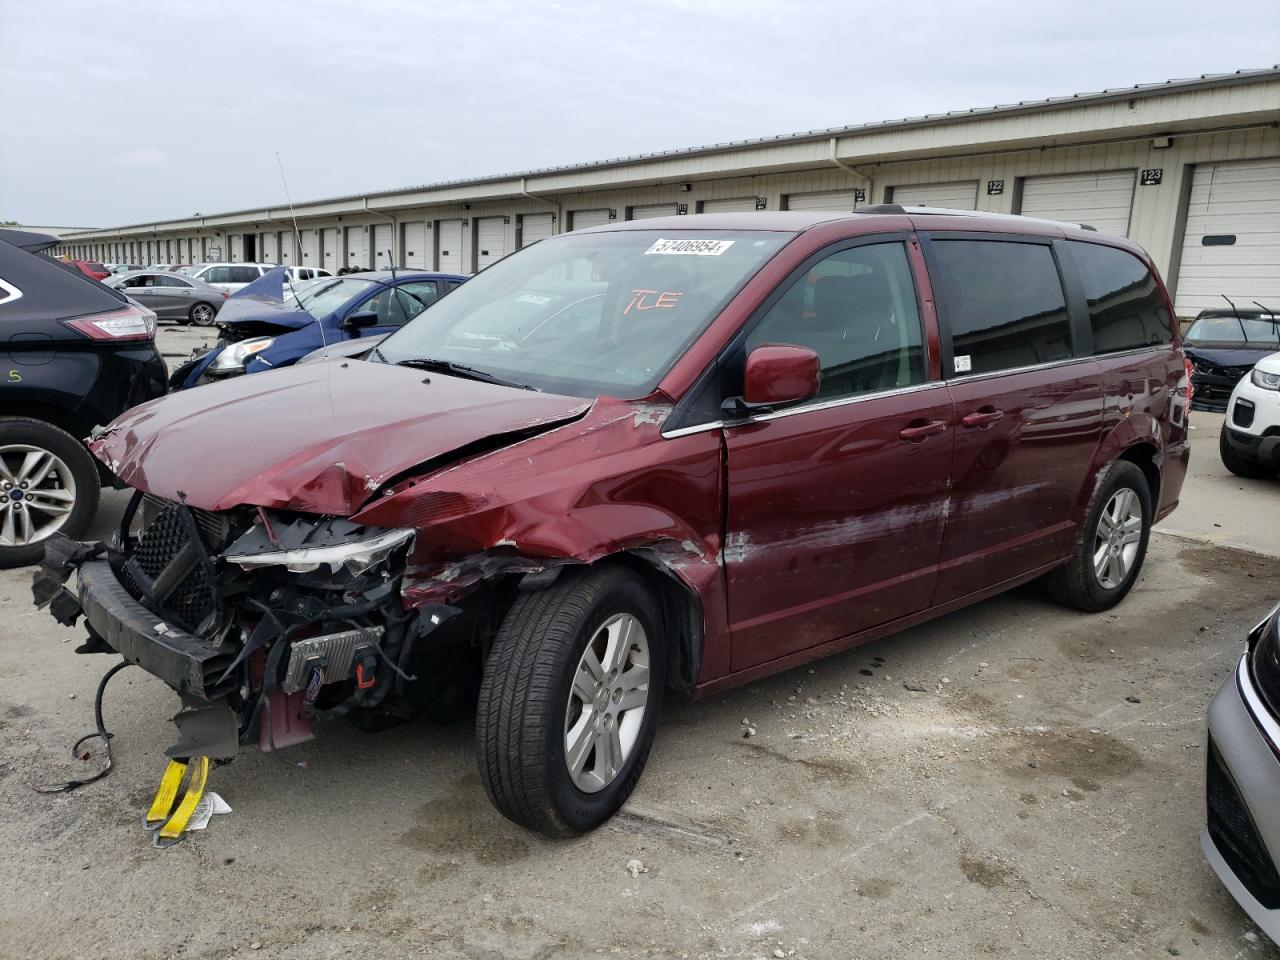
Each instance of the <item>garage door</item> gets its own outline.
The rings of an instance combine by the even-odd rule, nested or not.
[[[317,231],[313,229],[308,229],[301,232],[302,253],[301,264],[308,267],[320,265],[317,247],[318,242]]]
[[[232,234],[228,236],[229,258],[231,262],[239,262],[243,261],[243,235],[239,234]]]
[[[608,209],[597,209],[593,210],[575,210],[570,213],[570,230],[577,230],[604,225],[610,222]]]
[[[277,234],[273,233],[264,233],[261,237],[261,244],[260,261],[266,263],[278,263],[278,252]]]
[[[403,227],[404,253],[404,267],[409,268],[424,268],[428,267],[427,258],[427,238],[426,223],[422,221],[405,223]]]
[[[1029,216],[1087,224],[1101,232],[1119,236],[1127,236],[1135,181],[1135,170],[1027,178],[1023,181],[1020,213]]]
[[[437,222],[438,270],[442,272],[459,274],[463,273],[463,229],[461,220],[443,220]]]
[[[677,215],[677,206],[671,202],[667,204],[641,205],[632,207],[630,213],[630,220],[638,220]]]
[[[1194,169],[1179,269],[1176,282],[1176,313],[1185,317],[1208,307],[1225,307],[1224,295],[1241,307],[1253,307],[1254,299],[1272,309],[1280,303],[1280,160],[1199,165]]]
[[[756,197],[751,197],[741,198],[719,199],[702,201],[699,206],[699,212],[704,213],[739,212],[754,212],[756,208]]]
[[[847,191],[831,191],[791,194],[786,197],[786,209],[796,211],[825,211],[852,212],[856,204],[854,190]]]
[[[393,235],[393,228],[391,224],[382,223],[374,226],[373,231],[373,238],[374,248],[372,262],[375,269],[388,269],[394,261],[394,255],[392,251]]]
[[[907,206],[924,206],[968,210],[976,209],[977,181],[948,183],[904,185],[891,188],[891,202]]]
[[[503,217],[482,217],[475,220],[476,238],[476,271],[482,270],[505,255],[505,227]]]
[[[520,226],[520,246],[524,247],[553,235],[554,231],[553,214],[526,214],[521,217]]]
[[[321,232],[322,258],[322,267],[335,274],[337,269],[342,266],[339,247],[339,228],[324,228]]]
[[[362,226],[355,226],[346,228],[347,267],[356,267],[367,270],[370,266],[368,240],[369,242],[368,227]]]
[[[278,262],[282,264],[295,265],[297,260],[296,248],[296,235],[291,231],[281,231],[279,238],[279,257]]]

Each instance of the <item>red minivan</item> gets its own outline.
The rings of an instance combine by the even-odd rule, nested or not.
[[[1150,260],[1135,244],[1063,223],[882,205],[849,215],[802,212],[690,216],[617,224],[545,239],[491,266],[359,358],[336,358],[209,386],[142,405],[98,433],[93,451],[135,491],[116,547],[52,544],[36,588],[65,623],[84,613],[91,651],[118,651],[180,692],[178,758],[228,758],[247,743],[274,750],[311,736],[313,722],[343,715],[373,724],[422,713],[442,719],[476,713],[479,768],[492,801],[512,820],[555,836],[591,829],[615,812],[635,786],[652,745],[664,689],[696,697],[843,650],[1043,576],[1053,597],[1081,610],[1106,610],[1124,598],[1140,571],[1152,524],[1175,509],[1188,462],[1188,378],[1169,297]],[[77,595],[58,587],[77,570]]]

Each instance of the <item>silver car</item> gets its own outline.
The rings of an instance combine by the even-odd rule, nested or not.
[[[1280,605],[1250,632],[1248,649],[1209,706],[1206,775],[1207,823],[1200,842],[1207,858],[1227,890],[1269,938],[1280,945]]]
[[[155,312],[158,319],[192,323],[201,326],[211,325],[228,294],[224,291],[194,278],[161,271],[145,270],[111,277],[103,281]]]

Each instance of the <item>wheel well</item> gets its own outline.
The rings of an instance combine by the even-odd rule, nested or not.
[[[696,593],[666,567],[642,553],[626,552],[605,559],[627,566],[643,578],[659,601],[669,641],[667,655],[667,685],[680,690],[686,690],[693,686],[700,668],[703,642],[703,625],[701,604]]]
[[[17,417],[39,420],[49,423],[65,431],[78,440],[83,441],[92,430],[93,424],[88,423],[73,411],[52,404],[24,399],[20,404],[0,402],[0,418]],[[101,462],[93,458],[94,463],[98,470],[100,482],[103,486],[109,486],[117,481]]]
[[[93,427],[72,411],[50,404],[24,398],[18,403],[0,401],[0,417],[22,417],[44,421],[60,428],[69,433],[78,440],[83,440]]]
[[[1153,513],[1158,507],[1160,500],[1160,490],[1161,478],[1160,469],[1157,465],[1156,460],[1158,453],[1154,446],[1145,443],[1129,447],[1120,455],[1119,459],[1133,463],[1141,469],[1147,480],[1151,492]]]

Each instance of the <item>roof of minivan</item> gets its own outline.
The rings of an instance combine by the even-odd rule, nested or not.
[[[1088,236],[1101,236],[1086,225],[1005,214],[923,207],[898,207],[888,204],[853,212],[827,211],[766,211],[685,215],[612,222],[580,231],[585,233],[631,230],[744,230],[798,232],[832,221],[849,221],[874,225],[876,220],[907,216],[915,220],[928,217],[936,223],[944,217],[947,225],[975,231],[1010,232],[1029,232],[1059,230],[1082,233]]]

